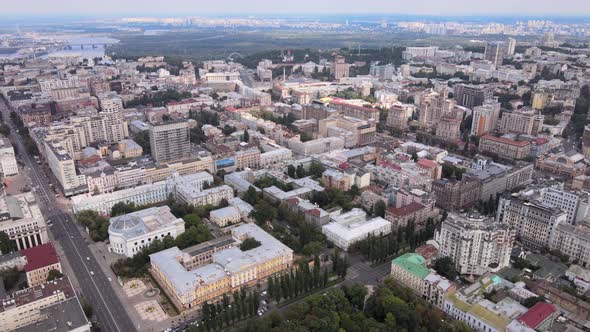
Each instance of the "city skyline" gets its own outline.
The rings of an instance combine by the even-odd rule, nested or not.
[[[573,0],[568,0],[557,3],[550,0],[525,0],[514,2],[503,0],[492,2],[479,2],[476,9],[471,2],[464,0],[456,0],[443,3],[433,0],[423,0],[416,3],[409,3],[399,0],[370,0],[359,3],[349,3],[344,7],[340,1],[332,0],[324,1],[320,4],[309,0],[303,0],[296,3],[277,3],[266,0],[256,0],[254,5],[250,2],[232,0],[224,1],[222,5],[218,3],[207,3],[197,2],[193,4],[188,4],[181,0],[172,0],[165,3],[158,2],[151,3],[147,7],[145,1],[130,0],[123,3],[112,0],[104,0],[101,7],[89,7],[84,3],[72,0],[62,0],[50,3],[38,0],[30,0],[19,2],[4,3],[2,16],[66,16],[72,15],[89,16],[132,16],[151,15],[155,16],[176,15],[242,14],[246,15],[281,14],[293,15],[310,14],[324,15],[329,14],[377,14],[390,15],[394,14],[411,15],[425,15],[429,16],[442,15],[452,16],[487,15],[510,16],[516,15],[539,16],[543,15],[558,16],[573,16],[580,17],[582,13],[590,11],[590,3],[583,3]]]

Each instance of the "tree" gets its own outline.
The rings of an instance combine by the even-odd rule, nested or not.
[[[136,207],[134,203],[119,202],[115,204],[114,204],[111,210],[111,216],[113,217],[130,213],[134,212],[138,210]]]
[[[301,178],[305,177],[306,173],[305,170],[301,164],[297,166],[296,171],[296,176],[297,178]]]
[[[291,164],[289,164],[287,168],[287,173],[289,177],[294,178],[296,173],[296,171],[295,166],[294,166]]]
[[[248,129],[244,130],[243,136],[242,137],[242,141],[248,143],[250,140],[249,134],[247,130]]]
[[[249,186],[248,190],[244,193],[243,198],[244,201],[252,205],[256,205],[256,204],[260,198],[260,196],[259,194],[253,186]]]
[[[5,254],[15,251],[16,251],[17,247],[16,248],[16,243],[10,239],[10,238],[4,231],[0,231],[0,253]]]
[[[375,204],[374,209],[374,213],[375,215],[383,218],[384,216],[385,218],[386,204],[381,200],[380,200],[376,203]]]
[[[63,277],[63,275],[59,270],[53,269],[49,271],[47,279],[47,282]]]
[[[256,240],[255,238],[249,237],[242,241],[242,242],[239,247],[241,251],[246,251],[259,247],[261,244],[261,242]]]
[[[317,161],[312,161],[309,168],[309,175],[310,175],[316,178],[321,178],[325,170],[325,168],[321,162]]]
[[[454,280],[457,276],[457,272],[455,267],[455,263],[453,261],[450,257],[442,257],[437,259],[436,259],[433,265],[434,270],[435,270],[440,274],[446,277],[450,280]]]
[[[84,313],[87,318],[90,319],[92,318],[93,312],[93,308],[92,306],[86,299],[82,298],[80,302]]]

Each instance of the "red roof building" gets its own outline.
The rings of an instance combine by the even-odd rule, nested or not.
[[[554,305],[546,302],[539,302],[532,307],[528,311],[518,318],[518,321],[524,325],[532,329],[539,330],[545,330],[545,327],[551,324],[557,314],[557,311]]]
[[[62,272],[61,265],[57,253],[53,244],[51,243],[47,243],[42,245],[23,250],[21,251],[22,255],[26,257],[27,263],[24,268],[26,274],[29,287],[34,287],[46,282],[50,271],[55,270]]]

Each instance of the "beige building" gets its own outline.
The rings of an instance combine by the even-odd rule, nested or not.
[[[541,132],[545,115],[539,114],[534,110],[530,109],[520,109],[510,112],[504,112],[500,120],[497,128],[500,133],[513,133],[531,135],[536,135]]]
[[[442,117],[438,122],[436,126],[436,136],[441,138],[448,142],[456,142],[460,137],[460,132],[461,120],[451,117]]]
[[[45,155],[49,167],[59,182],[67,196],[71,195],[75,193],[85,192],[87,187],[85,176],[77,173],[75,165],[74,159],[63,146],[61,142],[55,141],[44,141],[45,149]]]
[[[588,221],[572,225],[563,223],[556,226],[553,231],[549,246],[550,250],[556,250],[568,256],[570,260],[578,260],[578,264],[586,268],[590,268],[590,224]]]
[[[407,129],[409,120],[415,112],[415,106],[410,104],[405,104],[397,103],[392,106],[389,110],[388,115],[386,121],[386,126],[391,128],[395,128],[403,131],[403,130]]]
[[[349,77],[349,71],[350,65],[346,63],[346,60],[344,56],[337,55],[334,59],[333,64],[332,62],[331,72],[333,77],[338,80],[339,79]]]
[[[511,139],[489,135],[486,135],[480,138],[479,147],[480,152],[498,156],[498,157],[515,160],[525,159],[530,156],[531,150],[531,143],[528,141],[516,141]]]
[[[27,283],[29,287],[35,287],[47,282],[50,272],[54,270],[61,273],[62,271],[61,265],[55,248],[52,243],[47,243],[35,247],[22,250],[22,255],[26,258],[27,262],[24,268],[25,274],[26,272]]]
[[[52,282],[24,289],[8,295],[0,300],[0,325],[3,331],[55,331],[90,332],[91,324],[86,318],[68,277],[63,277]]]
[[[253,286],[259,281],[265,281],[269,276],[286,271],[291,267],[293,260],[293,251],[259,227],[254,224],[246,224],[232,228],[230,237],[220,239],[214,242],[187,249],[182,251],[175,247],[150,255],[151,267],[151,273],[175,303],[184,311],[198,306],[205,301],[216,300],[224,294],[249,286]],[[248,238],[252,238],[261,243],[258,247],[244,251],[240,248],[240,244]]]
[[[364,120],[352,117],[341,115],[334,115],[319,121],[319,135],[322,137],[337,137],[342,138],[345,142],[345,147],[350,148],[375,143],[376,139],[376,123],[372,120]]]
[[[261,160],[261,154],[259,148],[251,148],[253,149],[244,150],[236,152],[235,156],[236,168],[241,169],[249,168],[256,169],[260,168]]]

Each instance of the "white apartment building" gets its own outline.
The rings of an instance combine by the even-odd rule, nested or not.
[[[580,206],[583,202],[578,194],[571,192],[554,188],[548,187],[550,188],[543,188],[541,191],[541,198],[542,202],[548,205],[561,209],[567,213],[567,223],[574,224],[578,215],[578,211]],[[584,206],[588,205],[586,203]],[[585,217],[585,214],[582,215]]]
[[[48,165],[52,172],[60,183],[66,195],[71,195],[78,192],[83,192],[87,190],[86,179],[84,175],[77,174],[74,160],[67,150],[63,147],[61,143],[57,141],[44,141],[45,151],[45,155]]]
[[[204,81],[209,82],[223,82],[236,81],[240,80],[240,74],[237,70],[233,72],[208,72],[202,77]]]
[[[201,190],[196,189],[191,185],[187,183],[176,187],[176,197],[179,201],[196,206],[212,205],[215,206],[220,204],[222,200],[228,200],[228,201],[234,197],[232,188],[228,185],[224,185],[200,191]]]
[[[50,92],[55,89],[75,88],[80,86],[80,84],[78,76],[69,76],[64,79],[45,79],[39,80],[39,84],[41,92]]]
[[[461,274],[482,275],[489,271],[496,271],[510,265],[510,256],[515,236],[515,231],[500,223],[496,222],[492,219],[476,216],[459,215],[452,213],[446,219],[439,230],[435,234],[434,239],[438,246],[440,257],[450,257],[455,263],[457,272]]]
[[[274,150],[273,150],[260,154],[260,167],[263,168],[269,167],[273,165],[280,164],[287,162],[293,159],[293,155],[291,150],[286,148],[279,148]]]
[[[4,177],[9,176],[15,175],[19,173],[18,168],[17,162],[15,156],[15,152],[8,138],[4,137],[0,137],[0,176]]]
[[[32,193],[27,193],[22,195],[12,196],[6,196],[0,199],[0,231],[4,232],[8,235],[10,239],[16,242],[17,249],[21,250],[34,247],[48,242],[47,226],[44,218],[38,206]]]
[[[366,238],[370,235],[385,235],[391,233],[391,223],[383,218],[379,217],[371,219],[367,219],[367,214],[362,209],[354,208],[351,211],[332,217],[330,222],[322,227],[322,232],[327,238],[331,242],[338,247],[346,251],[355,243]]]
[[[118,142],[129,136],[127,123],[123,117],[123,101],[117,94],[113,92],[98,95],[101,110],[100,114],[105,121],[107,141],[112,142]]]
[[[154,207],[111,218],[108,231],[109,235],[109,250],[115,253],[123,255],[127,257],[132,257],[143,249],[147,247],[154,241],[158,239],[161,240],[167,236],[174,238],[185,232],[185,224],[183,219],[175,217],[170,211],[169,206],[162,206],[160,207]]]
[[[560,224],[555,227],[549,246],[550,250],[558,250],[562,253],[568,256],[570,260],[578,260],[578,264],[586,268],[590,268],[590,222],[585,222],[574,225],[566,224]]]
[[[525,197],[512,197],[511,199],[501,198],[496,216],[497,220],[505,224],[516,231],[516,236],[523,242],[532,247],[537,248],[548,247],[550,242],[553,231],[558,224],[566,224],[568,219],[567,213],[559,208],[534,200],[530,200]]]
[[[143,185],[131,188],[93,196],[86,194],[77,195],[71,198],[74,212],[78,213],[85,210],[92,210],[104,215],[109,215],[113,206],[119,202],[132,203],[139,205],[156,204],[165,201],[168,197],[169,192],[165,181],[161,181],[156,183]]]

